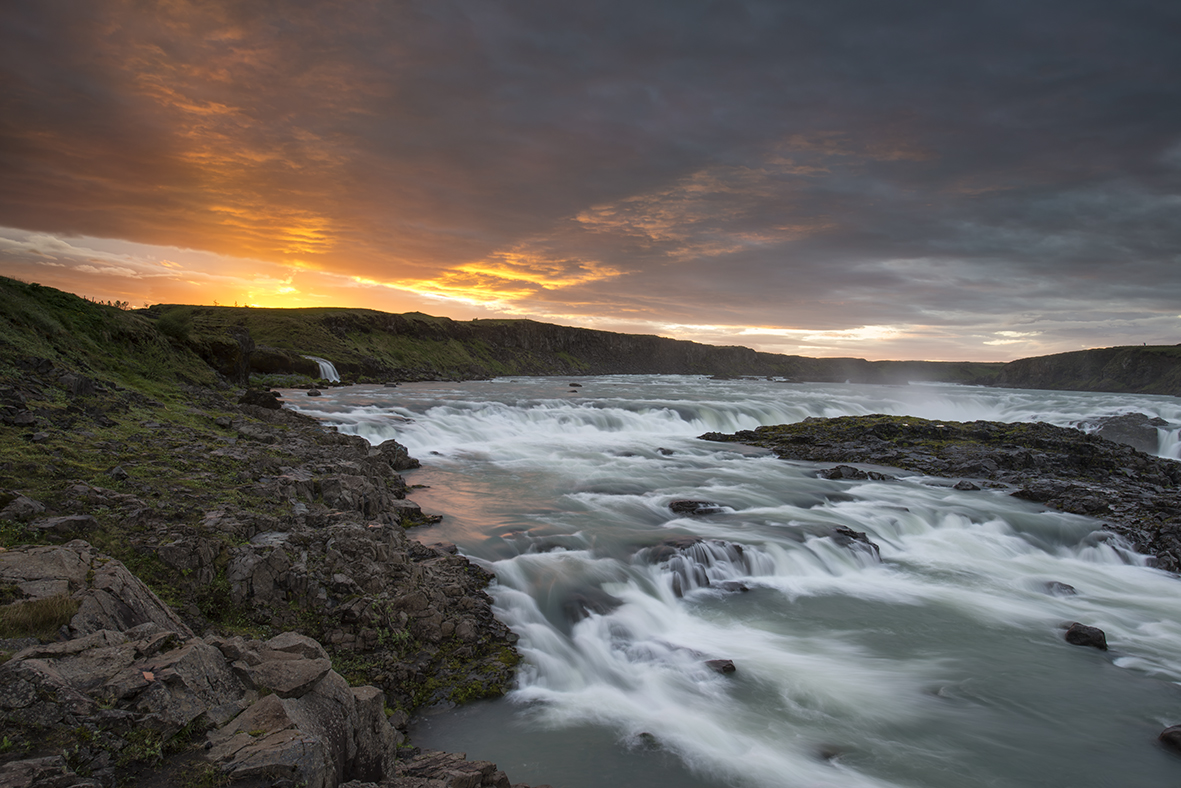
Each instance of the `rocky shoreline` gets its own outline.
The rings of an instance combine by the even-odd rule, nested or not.
[[[763,427],[730,434],[706,433],[702,439],[733,442],[770,449],[781,459],[844,464],[824,472],[832,478],[867,478],[870,473],[882,477],[881,470],[865,470],[847,464],[882,466],[957,480],[956,487],[971,490],[985,486],[1007,488],[1013,496],[1102,520],[1105,528],[1127,540],[1138,551],[1154,557],[1158,568],[1181,573],[1181,462],[1151,455],[1124,443],[1074,429],[1041,423],[939,422],[911,417],[872,415],[826,419],[810,418],[798,423]],[[1131,443],[1144,440],[1123,421],[1110,434]]]
[[[465,762],[462,755],[420,752],[406,741],[405,728],[416,709],[498,695],[510,687],[516,663],[515,636],[493,616],[485,588],[493,576],[446,545],[425,546],[407,537],[406,528],[432,520],[410,501],[401,472],[418,464],[393,440],[376,447],[282,408],[270,394],[185,387],[183,404],[166,402],[33,359],[28,374],[0,391],[4,437],[12,449],[0,463],[0,596],[4,639],[0,648],[0,786],[80,786],[210,784],[334,787],[351,780],[406,788],[511,785],[493,764]]]

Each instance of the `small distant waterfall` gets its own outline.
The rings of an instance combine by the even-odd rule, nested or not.
[[[334,365],[329,361],[325,359],[313,356],[305,355],[304,358],[314,361],[319,365],[319,374],[320,378],[325,379],[331,382],[340,382],[341,379]]]
[[[1159,444],[1158,455],[1163,457],[1181,460],[1181,429],[1169,427],[1167,428],[1158,428]]]

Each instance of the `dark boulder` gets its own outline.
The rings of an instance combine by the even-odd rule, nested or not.
[[[239,404],[249,405],[276,410],[281,409],[282,405],[277,398],[279,396],[276,392],[253,389],[248,389],[239,400]]]
[[[1181,725],[1173,725],[1162,731],[1158,738],[1159,741],[1167,747],[1177,752],[1181,752]]]
[[[306,395],[310,397],[317,397],[322,396],[322,392],[317,389],[313,388],[307,391]]]
[[[1047,593],[1056,596],[1070,596],[1077,595],[1077,590],[1071,585],[1055,581],[1048,581],[1044,586]]]
[[[859,532],[844,526],[837,526],[829,536],[839,545],[868,552],[875,558],[880,559],[880,547],[869,539],[865,532]]]
[[[1107,646],[1105,634],[1101,629],[1074,622],[1066,629],[1065,640],[1073,645],[1088,646],[1107,651]]]
[[[1168,427],[1170,423],[1163,419],[1138,412],[1133,412],[1099,419],[1096,434],[1106,439],[1131,446],[1146,453],[1155,454],[1159,449],[1158,427]]]
[[[954,489],[962,491],[978,491],[982,488],[973,482],[966,480],[961,480],[952,486]]]
[[[406,447],[391,439],[382,442],[369,450],[369,457],[379,457],[389,464],[394,471],[401,471],[420,467],[420,463],[417,459],[410,456]]]
[[[728,659],[714,659],[705,661],[705,665],[716,672],[726,674],[735,672],[736,668],[732,660]]]
[[[873,471],[867,471],[843,464],[830,469],[819,470],[819,477],[834,480],[893,480],[894,476]]]
[[[693,500],[675,500],[668,504],[669,509],[676,514],[694,516],[699,516],[720,513],[723,511],[723,507],[719,504],[707,501]]]
[[[654,564],[663,562],[682,551],[703,541],[701,537],[691,536],[680,536],[667,539],[649,549],[646,554],[648,561]]]

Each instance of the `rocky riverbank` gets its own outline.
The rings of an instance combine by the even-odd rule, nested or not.
[[[764,427],[730,434],[706,433],[702,439],[736,442],[770,449],[783,459],[827,463],[880,465],[955,480],[962,490],[985,486],[1009,488],[1012,495],[1065,511],[1099,518],[1109,530],[1127,539],[1136,550],[1155,557],[1159,568],[1181,573],[1181,462],[1157,457],[1095,434],[1041,423],[939,422],[910,417],[873,415],[824,419],[810,418],[798,423]],[[826,472],[841,478],[866,478],[868,471],[848,466]]]
[[[404,729],[416,708],[503,694],[518,662],[512,633],[493,617],[485,587],[493,577],[446,545],[425,546],[408,538],[405,529],[431,520],[409,499],[401,472],[418,464],[393,440],[376,447],[282,408],[274,396],[187,386],[178,400],[160,400],[32,358],[22,377],[0,390],[5,450],[0,466],[0,590],[0,660],[0,783],[7,785],[113,785],[134,774],[145,784],[165,784],[178,769],[244,784],[334,785],[355,779],[405,786],[510,784],[491,764],[468,764],[437,754],[424,759],[405,740]]]

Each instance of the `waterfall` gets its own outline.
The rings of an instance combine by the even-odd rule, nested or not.
[[[334,365],[329,361],[325,359],[305,354],[304,358],[314,361],[319,365],[319,377],[332,382],[340,382],[341,379]]]

